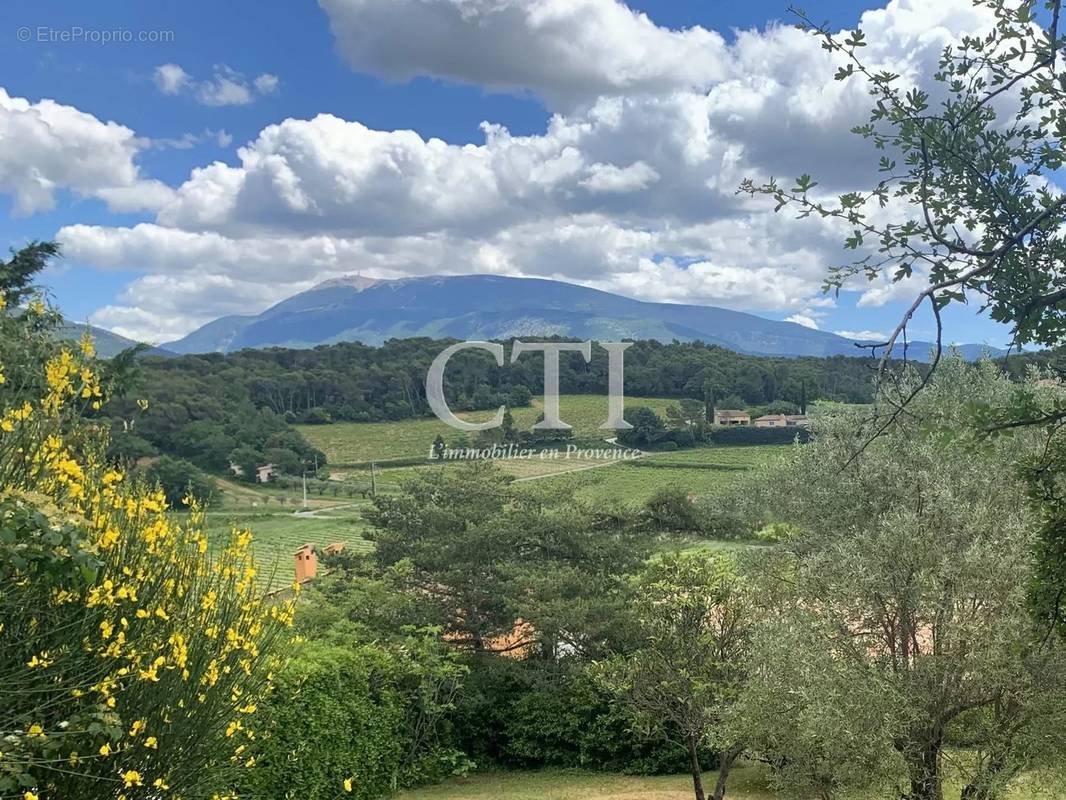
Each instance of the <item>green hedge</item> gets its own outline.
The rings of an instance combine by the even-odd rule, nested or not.
[[[801,442],[809,441],[809,432],[803,427],[766,427],[744,426],[738,426],[713,427],[707,434],[707,439],[715,445],[762,445],[791,444],[798,437]]]
[[[371,461],[348,462],[342,463],[331,463],[330,466],[336,469],[369,469],[373,466],[378,469],[393,468],[412,466],[416,466],[435,462],[429,459],[425,456],[409,456],[396,458],[382,459]]]
[[[455,721],[460,742],[481,767],[490,765],[518,768],[574,768],[635,774],[670,774],[687,771],[687,756],[684,748],[665,740],[648,740],[634,732],[634,721],[606,691],[598,687],[583,665],[530,660],[520,661],[502,658],[487,658],[471,671]],[[704,754],[707,764],[713,763],[713,753]]]
[[[397,684],[393,659],[388,653],[371,646],[345,648],[311,643],[279,674],[276,689],[263,714],[255,755],[257,768],[247,771],[247,781],[240,796],[310,800],[335,800],[341,796],[369,800],[387,795],[401,782],[400,772],[407,746],[405,697]],[[351,795],[342,790],[346,778],[353,778]]]

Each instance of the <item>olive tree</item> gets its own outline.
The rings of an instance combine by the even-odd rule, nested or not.
[[[784,784],[808,780],[823,796],[865,774],[902,782],[902,795],[910,800],[940,800],[952,741],[966,742],[968,755],[950,768],[962,776],[966,800],[994,800],[1023,770],[1049,768],[1061,762],[1066,726],[1066,657],[1060,640],[1040,635],[1027,612],[1026,588],[1033,575],[1030,553],[1039,526],[1013,466],[1042,443],[1034,430],[990,441],[960,437],[969,403],[1000,403],[1015,390],[990,362],[973,366],[949,358],[914,402],[913,414],[902,415],[846,469],[841,469],[863,435],[861,412],[814,418],[813,443],[797,448],[746,499],[795,525],[798,532],[768,555],[758,570],[761,594],[774,610],[762,634],[761,665],[750,681],[765,724],[756,739]],[[800,776],[790,766],[813,755],[822,761],[821,774]],[[903,378],[910,388],[924,379],[913,373]],[[787,674],[790,685],[774,684]]]
[[[954,303],[970,303],[1011,328],[1015,344],[1057,347],[1066,342],[1066,199],[1062,189],[1062,168],[1066,161],[1066,76],[1063,57],[1062,0],[973,0],[988,22],[987,28],[945,48],[933,75],[904,76],[873,62],[866,54],[867,38],[861,28],[837,33],[795,9],[800,26],[816,36],[835,59],[837,81],[862,81],[872,98],[869,120],[852,130],[871,144],[871,156],[878,158],[879,178],[836,195],[822,191],[816,176],[802,175],[793,182],[745,180],[739,192],[773,198],[777,209],[831,221],[847,230],[844,246],[856,254],[850,262],[831,267],[825,279],[826,291],[860,287],[869,281],[904,282],[915,287],[897,324],[885,339],[870,346],[882,356],[879,373],[885,390],[875,413],[866,419],[866,434],[845,457],[845,464],[904,413],[926,382],[899,384],[889,359],[908,360],[907,327],[926,306],[937,333],[929,380],[943,355],[942,309]],[[1066,392],[1048,398],[1025,394],[984,410],[979,419],[989,433],[1024,426],[1041,427],[1048,441],[1047,454],[1031,471],[1032,494],[1047,517],[1036,550],[1038,571],[1030,598],[1036,618],[1066,635],[1063,601],[1066,595],[1066,521],[1059,489],[1048,491],[1047,476],[1066,472],[1063,436],[1066,423]]]
[[[730,561],[723,556],[667,556],[651,564],[638,580],[634,613],[638,650],[616,659],[603,673],[609,686],[630,706],[649,733],[676,739],[688,752],[696,800],[705,800],[699,751],[709,747],[717,753],[719,775],[712,797],[717,800],[724,797],[730,768],[743,750],[742,742],[732,739],[731,717],[747,671],[747,651],[754,618],[750,594]]]

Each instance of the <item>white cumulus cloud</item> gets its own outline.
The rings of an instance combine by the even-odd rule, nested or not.
[[[268,73],[264,73],[256,77],[253,82],[256,91],[261,94],[271,94],[275,92],[279,85],[279,78],[275,75]]]
[[[153,75],[153,79],[158,89],[165,94],[178,94],[191,82],[191,76],[179,65],[172,63],[168,63],[156,67]]]
[[[887,338],[887,334],[883,332],[874,330],[836,330],[836,335],[849,339],[859,341],[876,342],[885,341]]]
[[[157,209],[170,200],[173,190],[161,182],[144,178],[136,162],[137,155],[149,144],[127,127],[113,122],[104,122],[75,108],[46,99],[35,102],[12,96],[0,88],[0,191],[14,195],[16,212],[27,214],[50,209],[54,205],[56,192],[66,189],[85,197],[95,197],[107,203],[112,210],[121,212]]]
[[[280,82],[276,74],[262,73],[250,81],[244,74],[224,64],[216,65],[210,79],[197,80],[178,64],[168,63],[156,67],[153,73],[153,81],[161,93],[171,95],[178,95],[188,92],[201,104],[214,107],[247,105],[253,102],[256,95],[267,95],[277,91]]]
[[[319,0],[328,15],[339,49],[355,69],[402,81],[422,74],[504,91],[531,91],[559,105],[604,95],[663,92],[704,87],[723,76],[727,49],[720,33],[699,27],[678,31],[666,29],[616,0]]]
[[[818,330],[818,323],[811,316],[804,314],[794,314],[785,318],[785,321],[795,323],[811,329]]]

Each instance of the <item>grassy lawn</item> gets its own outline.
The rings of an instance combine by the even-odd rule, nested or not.
[[[480,774],[398,795],[396,800],[691,800],[693,794],[691,778],[687,775],[644,777],[574,771],[545,770],[536,772],[509,772]],[[734,800],[770,800],[773,796],[766,789],[762,771],[758,768],[740,766],[731,775],[728,796]],[[713,772],[704,775],[705,789],[710,793],[716,777]]]
[[[338,423],[327,425],[305,425],[297,427],[310,444],[323,451],[332,464],[356,463],[374,460],[428,455],[432,442],[439,433],[450,443],[463,433],[431,417],[390,422],[364,423]],[[607,416],[607,398],[597,395],[564,395],[560,397],[561,419],[574,427],[574,437],[586,439],[602,439],[612,436],[613,432],[598,429]],[[536,398],[531,407],[512,409],[516,427],[521,430],[531,429],[541,411],[541,400]],[[662,416],[668,407],[677,404],[678,400],[661,398],[627,398],[626,407],[649,406]],[[491,411],[465,413],[458,416],[473,422],[484,421],[492,417]]]
[[[400,794],[395,800],[691,800],[693,796],[691,778],[685,775],[645,777],[563,770],[544,770],[535,772],[494,772],[483,773]],[[740,764],[730,775],[726,796],[730,800],[779,800],[784,796],[775,794],[768,787],[764,768],[756,765]],[[1004,800],[1061,800],[1064,796],[1060,790],[1046,784],[1033,774],[1028,780],[1020,779],[1012,789],[1004,795]],[[888,792],[839,795],[841,800],[882,800],[893,795]],[[945,800],[959,800],[961,788],[949,780],[945,788]],[[716,772],[704,773],[704,787],[709,796],[715,784]]]

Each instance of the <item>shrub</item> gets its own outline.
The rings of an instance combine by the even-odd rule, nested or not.
[[[406,705],[397,685],[396,671],[387,654],[371,646],[353,648],[307,643],[301,653],[279,674],[273,695],[265,705],[262,734],[254,747],[257,769],[246,774],[241,793],[252,797],[333,800],[342,794],[345,780],[352,780],[351,797],[363,800],[380,797],[394,790],[399,782],[398,771],[406,752]]]
[[[253,735],[255,714],[281,650],[284,626],[291,621],[292,605],[264,605],[258,598],[248,532],[234,531],[227,545],[210,555],[199,510],[180,524],[169,516],[163,493],[129,480],[103,463],[106,433],[85,421],[106,395],[87,337],[77,347],[40,345],[37,382],[19,381],[19,393],[0,388],[0,684],[4,689],[0,728],[5,733],[0,771],[0,796],[55,798],[104,798],[162,796],[200,797],[229,792],[235,772],[248,765],[242,754]],[[0,295],[0,374],[18,336],[6,336],[13,327],[33,341],[49,331],[26,333],[44,308],[35,302],[17,319],[3,313],[4,295]]]
[[[403,607],[409,602],[374,582],[351,584],[347,579],[336,577],[311,591],[308,601],[301,604],[300,630],[308,636],[293,660],[280,674],[273,694],[263,709],[265,720],[254,750],[258,769],[246,774],[241,796],[335,800],[349,778],[353,797],[373,799],[402,788],[465,773],[472,763],[451,745],[445,717],[466,670],[434,629],[413,629],[390,618],[387,633],[373,633],[352,618],[354,608],[345,605],[346,589],[358,587],[356,594],[380,611],[398,602]],[[342,555],[331,563],[342,570],[355,561]]]
[[[665,425],[663,421],[651,408],[640,406],[632,409],[625,414],[625,419],[634,427],[619,432],[618,441],[625,446],[643,449],[648,449],[658,442],[665,431]]]
[[[188,461],[167,456],[161,456],[144,469],[143,475],[149,485],[158,486],[162,491],[168,504],[174,507],[188,507],[192,501],[205,505],[213,505],[219,498],[218,489],[213,479]]]
[[[320,407],[315,407],[305,412],[298,420],[304,424],[315,425],[329,424],[333,422],[331,414],[326,410]]]
[[[714,444],[721,445],[762,445],[791,444],[798,438],[800,442],[807,442],[810,437],[806,428],[798,427],[783,427],[763,428],[752,426],[739,426],[713,427],[707,435],[709,440]]]
[[[695,505],[684,490],[676,488],[662,488],[645,503],[644,516],[652,528],[659,531],[695,532],[701,529],[700,521]]]
[[[490,656],[478,659],[466,683],[456,718],[459,741],[476,760],[508,767],[537,768],[575,768],[643,774],[667,774],[686,770],[688,761],[683,749],[663,739],[645,739],[634,733],[635,721],[591,676],[586,665],[567,662],[522,661]]]

